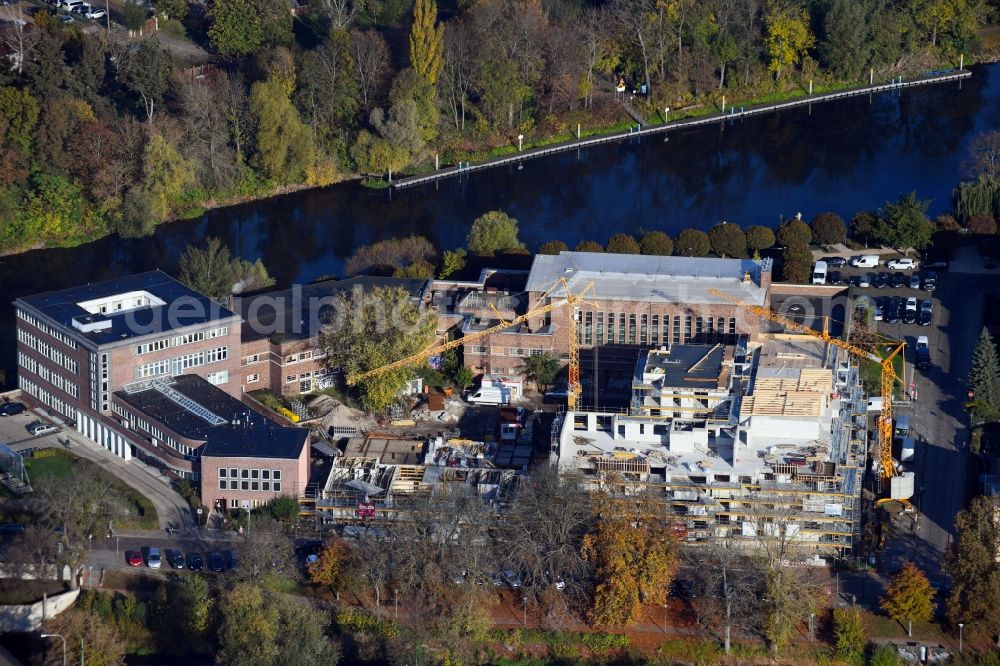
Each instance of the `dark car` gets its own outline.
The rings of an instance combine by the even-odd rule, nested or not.
[[[26,411],[26,407],[24,404],[17,402],[9,402],[0,406],[0,416],[8,416],[20,414]]]
[[[208,560],[210,570],[216,573],[220,573],[224,571],[225,567],[224,561],[222,555],[218,552],[210,552]]]
[[[235,552],[231,550],[227,550],[223,551],[223,557],[224,557],[226,566],[229,570],[236,571],[238,570],[238,561]]]
[[[842,257],[834,257],[823,257],[819,260],[827,263],[828,268],[840,268],[844,267],[847,263],[847,259]]]
[[[922,289],[930,292],[935,290],[937,285],[937,273],[929,272],[924,275]]]
[[[827,284],[837,285],[844,284],[844,280],[841,271],[832,271],[827,274]]]
[[[172,568],[177,569],[184,569],[186,565],[185,558],[182,552],[178,550],[169,550],[167,552],[168,560]]]
[[[690,580],[679,579],[674,581],[671,587],[671,595],[683,599],[693,599],[697,597],[695,586]]]
[[[890,277],[889,273],[885,272],[879,272],[875,277],[875,278],[872,282],[872,286],[876,288],[884,288],[890,285]]]
[[[200,553],[189,553],[187,557],[187,565],[189,570],[194,571],[202,571],[204,566],[204,559]]]
[[[923,370],[928,370],[931,366],[931,362],[929,349],[926,347],[919,347],[916,349],[915,360],[915,364],[918,369]]]
[[[902,288],[906,287],[908,283],[908,279],[905,273],[893,273],[891,276],[891,288]]]
[[[18,523],[6,523],[1,525],[0,526],[0,535],[5,536],[16,536],[25,532],[25,525]]]
[[[919,314],[917,310],[909,309],[904,309],[902,316],[902,322],[905,324],[911,324],[916,323],[919,317]]]
[[[949,262],[942,260],[931,260],[933,261],[925,262],[923,266],[925,269],[939,271],[947,271],[949,267]]]
[[[918,324],[922,326],[927,326],[931,325],[933,317],[931,310],[925,310],[920,312],[918,319]]]
[[[914,272],[911,276],[909,282],[909,288],[914,289],[920,289],[921,285],[921,276],[919,272]]]

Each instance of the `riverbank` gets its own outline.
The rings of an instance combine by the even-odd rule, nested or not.
[[[665,108],[657,123],[644,126],[634,121],[620,124],[604,131],[585,133],[579,128],[575,138],[559,141],[549,137],[542,141],[496,149],[484,159],[460,161],[455,165],[404,177],[392,183],[395,188],[403,188],[473,171],[515,163],[564,151],[571,150],[710,123],[722,122],[752,115],[861,95],[880,93],[914,86],[948,82],[970,77],[971,71],[965,69],[930,73],[910,80],[902,76],[889,83],[857,87],[830,85],[803,90],[799,89],[744,101],[732,100],[728,103],[723,95],[719,106],[713,107],[702,105],[695,109],[685,110],[672,114],[669,108]]]

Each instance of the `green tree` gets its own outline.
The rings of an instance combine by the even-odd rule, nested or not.
[[[207,640],[212,611],[212,595],[206,580],[200,576],[183,574],[161,585],[164,592],[163,607],[157,609],[161,627],[176,645],[191,641],[198,645]]]
[[[411,68],[405,68],[394,79],[389,93],[390,109],[399,105],[412,102],[413,106],[416,134],[420,142],[417,148],[412,153],[415,157],[423,147],[423,143],[432,141],[437,137],[440,118],[440,108],[437,97],[435,86]]]
[[[593,252],[604,253],[604,247],[598,242],[590,240],[585,240],[580,242],[575,246],[574,251],[579,252]]]
[[[972,354],[969,381],[969,386],[973,393],[973,398],[971,404],[973,413],[981,419],[994,420],[1000,417],[1000,362],[995,344],[992,337],[987,328],[983,327],[978,340]]]
[[[677,235],[674,241],[674,253],[681,256],[696,257],[704,257],[709,253],[711,245],[707,234],[699,230],[690,228],[686,228]]]
[[[746,254],[747,244],[746,235],[738,224],[723,222],[711,228],[708,234],[712,252],[721,257],[743,258]]]
[[[623,233],[619,233],[611,236],[605,248],[605,252],[619,254],[640,254],[640,246],[633,236]]]
[[[804,283],[809,281],[812,267],[812,254],[805,246],[797,245],[790,245],[785,248],[782,253],[782,279],[787,282],[791,282]]]
[[[269,286],[274,282],[260,261],[252,262],[233,257],[228,247],[215,237],[208,237],[204,248],[189,243],[180,257],[178,279],[194,290],[216,300],[222,300],[230,296],[234,290],[251,291]]]
[[[874,646],[868,661],[868,666],[900,666],[901,662],[899,657],[897,648],[891,644],[880,645]]]
[[[150,195],[150,211],[155,221],[164,221],[169,217],[188,189],[195,186],[196,166],[193,161],[186,159],[157,132],[150,136],[144,149],[143,158],[143,178],[141,187]]]
[[[326,636],[330,622],[328,614],[320,612],[301,597],[281,596],[271,601],[276,607],[279,620],[279,629],[276,642],[277,653],[273,662],[273,666],[300,666],[307,664],[318,666],[336,666],[340,657],[339,649]]]
[[[859,612],[856,608],[844,609],[838,609],[833,610],[833,617],[835,644],[837,651],[844,657],[851,660],[857,660],[863,655],[867,642],[866,632]]]
[[[554,382],[561,368],[559,361],[555,356],[546,353],[544,354],[529,356],[525,362],[525,366],[526,374],[535,380],[539,387],[544,393]]]
[[[126,0],[123,4],[122,19],[124,24],[129,31],[136,32],[141,30],[147,18],[147,10],[144,4],[136,0]]]
[[[871,3],[866,0],[832,0],[823,20],[824,37],[819,46],[819,53],[823,63],[838,77],[846,79],[857,79],[870,60],[874,46],[869,30]]]
[[[878,224],[878,215],[870,211],[860,211],[853,216],[850,222],[850,229],[852,237],[863,242],[867,246],[871,240],[875,238]]]
[[[387,172],[390,180],[394,171],[398,172],[406,166],[410,160],[409,153],[405,147],[395,145],[383,138],[374,135],[363,129],[359,134],[351,152],[360,172],[367,174]]]
[[[362,373],[376,369],[424,349],[433,341],[437,320],[428,312],[413,304],[408,293],[400,288],[377,288],[367,293],[357,288],[349,294],[339,294],[334,317],[321,331],[320,341],[326,351],[329,367],[342,369],[350,380]],[[412,375],[411,368],[388,369],[356,383],[363,405],[369,412],[380,413],[391,405]]]
[[[413,20],[410,31],[409,40],[410,61],[414,70],[428,81],[432,85],[436,83],[443,66],[444,25],[437,22],[437,7],[434,0],[416,0],[413,9]]]
[[[259,587],[246,583],[239,583],[231,590],[224,594],[219,605],[221,620],[218,634],[219,648],[215,661],[222,666],[273,666],[280,653],[278,642],[280,631],[278,610]]]
[[[467,251],[463,248],[459,248],[455,250],[446,250],[442,255],[442,263],[439,275],[439,279],[447,279],[456,273],[464,269],[466,264]]]
[[[380,108],[374,109],[370,116],[370,123],[380,136],[393,146],[404,149],[409,159],[417,157],[423,150],[425,141],[422,135],[417,103],[411,98],[397,99],[391,106],[388,115]]]
[[[921,622],[929,620],[933,613],[933,600],[935,592],[924,573],[913,564],[908,561],[891,581],[885,595],[880,602],[881,606],[891,618],[907,626],[909,633],[910,625],[913,621]]]
[[[673,254],[673,242],[667,234],[661,231],[648,231],[643,235],[639,242],[641,254],[648,255],[669,256]]]
[[[774,73],[776,79],[780,77],[782,70],[798,63],[815,44],[815,39],[809,28],[809,18],[806,10],[789,2],[774,0],[770,5],[764,20],[765,28],[764,48],[768,58],[768,70]]]
[[[154,8],[159,12],[169,19],[177,20],[181,20],[187,15],[189,7],[186,0],[154,0]]]
[[[1000,507],[996,497],[978,496],[972,500],[968,507],[957,514],[955,521],[957,536],[952,547],[945,560],[945,570],[953,581],[947,603],[947,617],[953,626],[965,622],[970,628],[995,637],[1000,631],[1000,564],[996,557],[997,549],[1000,544],[1000,523],[996,520]]]
[[[518,221],[501,211],[490,211],[475,219],[467,238],[468,249],[475,254],[483,256],[490,256],[496,253],[524,247],[518,238]]]
[[[915,191],[902,195],[894,202],[886,202],[880,212],[875,234],[877,240],[887,245],[900,248],[912,247],[918,249],[926,248],[931,244],[935,228],[933,223],[925,216],[930,201],[917,199]]]
[[[774,232],[771,228],[764,226],[750,226],[746,233],[748,248],[755,254],[759,254],[759,250],[767,249],[771,247],[775,244],[776,240]]]
[[[780,224],[777,234],[777,240],[778,244],[784,247],[790,247],[794,246],[803,247],[807,247],[812,241],[812,232],[806,223],[796,218],[792,218]]]
[[[208,30],[208,35],[215,49],[221,54],[228,57],[249,55],[257,52],[263,44],[265,31],[255,4],[252,0],[216,0],[208,14],[212,24]]]
[[[169,55],[157,45],[156,40],[148,39],[142,41],[137,49],[128,60],[122,75],[123,83],[127,89],[136,95],[148,122],[152,122],[155,111],[163,101],[169,82],[172,65]]]
[[[302,179],[306,168],[313,163],[314,151],[311,132],[302,122],[282,83],[273,79],[253,84],[251,91],[250,106],[257,128],[256,140],[257,148],[256,160],[267,176],[281,183],[295,182]]]
[[[94,212],[84,196],[79,185],[61,176],[39,173],[32,176],[31,189],[24,200],[20,213],[14,223],[22,228],[20,234],[26,239],[48,241],[55,241],[78,237],[103,227],[103,222]]]
[[[4,128],[3,136],[5,141],[14,145],[26,156],[30,154],[32,142],[39,116],[39,104],[28,91],[9,86],[0,87],[0,122]]]
[[[568,247],[566,243],[560,240],[546,241],[540,245],[537,251],[537,254],[550,255],[557,255],[564,251],[568,251]]]
[[[847,231],[846,225],[842,217],[833,212],[821,212],[811,220],[810,225],[812,236],[816,243],[822,245],[832,245],[846,242]]]

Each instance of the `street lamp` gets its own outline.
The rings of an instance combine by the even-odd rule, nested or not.
[[[663,607],[664,611],[663,620],[663,633],[666,634],[667,632],[667,620],[668,604],[664,601]]]
[[[517,138],[518,138],[518,149],[519,153],[522,150],[524,134],[519,134]]]
[[[814,625],[815,613],[811,612],[809,616],[809,639],[810,643],[814,642]]]
[[[960,639],[959,654],[961,655],[963,652],[963,633],[964,623],[959,623],[960,635]]]
[[[527,595],[522,596],[523,606],[523,624],[526,628],[527,624]]]
[[[398,621],[398,589],[394,589],[394,618],[397,623]]]
[[[43,633],[40,638],[58,638],[62,641],[63,649],[63,666],[67,666],[67,650],[66,641],[64,637],[60,634],[52,633]]]

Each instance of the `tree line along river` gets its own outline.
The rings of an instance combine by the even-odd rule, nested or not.
[[[949,209],[952,189],[961,177],[968,143],[978,132],[1000,128],[1000,64],[975,67],[971,79],[858,97],[594,147],[471,173],[397,191],[368,189],[352,182],[212,211],[197,220],[162,225],[152,237],[126,240],[113,235],[79,247],[38,250],[0,258],[0,367],[6,371],[10,389],[16,362],[12,300],[19,296],[156,268],[172,273],[186,244],[217,235],[237,253],[251,260],[261,258],[281,287],[339,273],[355,247],[380,239],[415,234],[425,235],[441,250],[462,246],[472,220],[488,210],[501,209],[519,220],[521,240],[533,251],[541,241],[561,239],[571,247],[581,240],[606,241],[613,232],[660,229],[672,235],[687,226],[706,230],[719,221],[774,225],[800,211],[807,218],[826,209],[848,217],[860,209],[874,209],[903,192],[915,190],[920,198],[931,199],[931,216]]]

